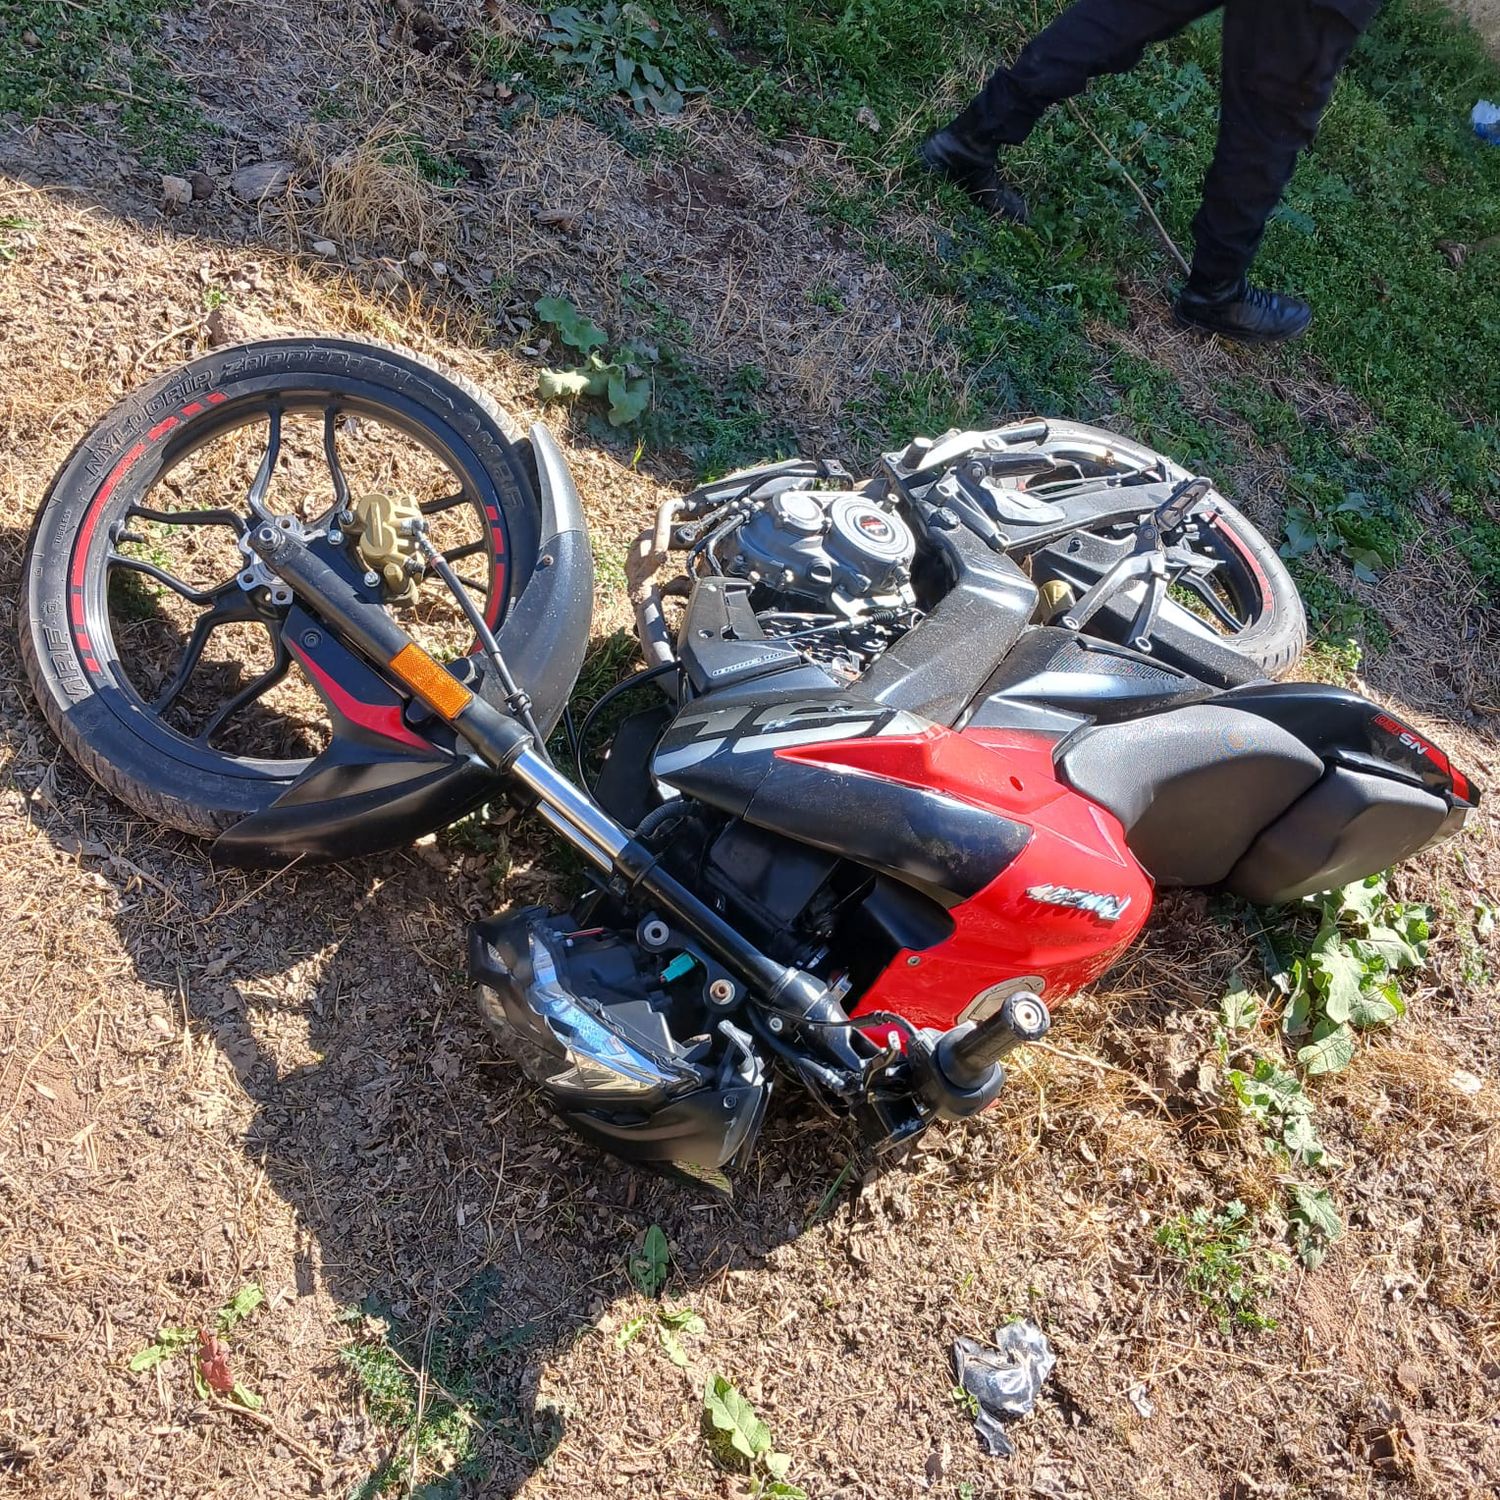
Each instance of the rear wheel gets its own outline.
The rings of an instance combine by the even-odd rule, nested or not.
[[[1180,558],[1192,560],[1192,566],[1174,565],[1173,583],[1161,607],[1160,621],[1210,644],[1233,649],[1270,677],[1282,677],[1294,667],[1307,645],[1306,616],[1296,587],[1271,542],[1230,502],[1213,490],[1191,512],[1188,526],[1174,544]],[[1189,472],[1162,455],[1104,430],[1055,421],[1042,447],[1053,457],[1073,465],[1079,480],[1113,478],[1124,484],[1191,478]],[[1039,497],[1063,499],[1070,480],[1066,477],[1028,489]],[[1124,550],[1135,533],[1128,524],[1098,533]],[[1047,581],[1047,558],[1036,558],[1037,582]],[[1129,615],[1117,609],[1106,616],[1118,622]],[[1192,660],[1177,663],[1192,669]]]
[[[256,504],[311,532],[336,525],[336,512],[350,499],[378,490],[417,499],[436,540],[497,627],[535,566],[539,511],[513,432],[491,400],[474,385],[410,353],[371,344],[309,338],[280,340],[223,350],[182,367],[121,402],[75,449],[43,499],[24,560],[20,617],[21,652],[33,690],[52,728],[75,759],[109,791],[156,821],[207,836],[271,804],[333,740],[339,718],[328,711],[329,686],[304,675],[309,657],[284,629],[292,601],[254,565],[243,544]],[[402,623],[429,649],[449,660],[469,651],[473,638],[455,603],[438,584],[422,584]],[[393,717],[390,739],[420,753],[420,742]]]

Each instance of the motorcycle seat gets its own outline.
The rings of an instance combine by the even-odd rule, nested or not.
[[[1160,885],[1211,886],[1225,880],[1261,833],[1319,780],[1325,770],[1323,759],[1284,728],[1256,714],[1214,704],[1190,704],[1130,720],[1081,729],[1063,741],[1056,762],[1059,775],[1076,790],[1113,812],[1126,829],[1130,850]]]

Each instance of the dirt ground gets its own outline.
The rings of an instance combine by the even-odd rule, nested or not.
[[[391,8],[365,1],[300,17],[264,0],[208,0],[171,22],[170,44],[220,128],[198,163],[219,189],[176,215],[162,212],[159,175],[85,126],[0,127],[0,216],[25,222],[0,270],[0,891],[9,934],[0,985],[0,1494],[78,1496],[353,1494],[412,1442],[424,1407],[457,1397],[478,1471],[446,1483],[442,1443],[424,1446],[406,1494],[690,1497],[742,1493],[710,1459],[700,1431],[701,1387],[712,1371],[736,1381],[793,1459],[792,1477],[816,1497],[1480,1497],[1500,1488],[1500,1118],[1497,957],[1470,918],[1500,887],[1495,817],[1395,875],[1396,890],[1439,909],[1431,964],[1409,988],[1410,1016],[1316,1094],[1349,1231],[1316,1273],[1287,1264],[1267,1304],[1276,1328],[1226,1335],[1188,1294],[1151,1235],[1168,1212],[1231,1197],[1272,1210],[1278,1171],[1212,1081],[1215,1006],[1254,945],[1194,895],[1165,896],[1146,944],[1020,1064],[1000,1105],[972,1124],[939,1130],[899,1169],[839,1192],[849,1137],[784,1097],[731,1207],[631,1172],[563,1135],[481,1033],[461,976],[464,923],[550,887],[539,844],[501,825],[492,851],[461,835],[356,865],[252,875],[214,869],[201,846],[147,826],[80,776],[45,732],[15,657],[18,559],[43,488],[76,440],[121,393],[213,341],[304,330],[395,338],[464,370],[524,419],[539,415],[523,310],[539,290],[564,290],[608,320],[624,267],[638,270],[705,351],[767,371],[766,405],[810,444],[839,442],[878,372],[927,369],[943,309],[918,303],[825,226],[812,204],[840,164],[814,142],[770,147],[695,105],[693,168],[647,168],[594,128],[566,118],[504,134],[456,61],[413,51]],[[1378,592],[1392,643],[1366,665],[1367,688],[1437,737],[1483,783],[1500,769],[1491,610],[1431,577],[1407,576]],[[345,179],[372,117],[316,119],[327,86],[345,76],[398,97],[485,165],[484,180],[448,197],[383,182],[376,200],[413,190],[408,215],[371,229]],[[1043,1324],[1059,1363],[1010,1460],[985,1458],[951,1389],[950,1346],[1021,1313]],[[552,412],[607,557],[682,475],[670,454],[649,468]],[[197,1396],[182,1356],[132,1374],[127,1365],[167,1324],[196,1329],[251,1281],[267,1299],[228,1335],[235,1374],[265,1400],[259,1412]],[[625,1260],[655,1222],[673,1247],[668,1300],[702,1316],[680,1370],[649,1337],[620,1338],[646,1309]],[[1185,402],[1216,420],[1210,389],[1240,356],[1186,342],[1144,298],[1124,339],[1180,376]],[[283,158],[297,165],[289,196],[247,205],[226,188],[236,166]],[[1260,521],[1274,520],[1280,460],[1233,426]],[[789,338],[820,281],[854,310],[819,343]],[[375,1348],[417,1394],[417,1421],[398,1419],[357,1354]],[[616,574],[602,570],[600,630],[624,621]],[[1337,393],[1307,388],[1296,399],[1352,422]],[[433,7],[444,26],[468,23],[458,5]]]
[[[1455,0],[1454,8],[1464,14],[1474,27],[1486,40],[1492,52],[1500,52],[1500,0]]]

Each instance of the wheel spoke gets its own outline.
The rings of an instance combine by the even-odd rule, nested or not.
[[[177,670],[172,679],[152,703],[151,710],[159,717],[164,716],[177,702],[199,664],[210,634],[217,624],[210,612],[200,617],[194,624]]]
[[[488,594],[490,590],[489,582],[458,575],[458,580],[466,588],[472,591]]]
[[[169,588],[191,603],[206,607],[214,602],[215,596],[213,592],[196,589],[157,566],[141,559],[132,558],[112,550],[106,554],[106,562],[145,575]]]
[[[476,555],[487,551],[488,544],[485,540],[481,539],[442,552],[444,559],[451,563],[467,557]]]
[[[461,491],[457,493],[421,503],[419,509],[424,516],[429,516],[450,510],[469,500],[468,493]]]
[[[179,699],[200,662],[210,635],[219,625],[234,622],[254,621],[260,618],[236,583],[224,585],[205,597],[211,605],[194,623],[175,674],[150,705],[152,712],[159,716],[165,715]]]
[[[1174,579],[1175,583],[1191,591],[1228,630],[1236,632],[1244,628],[1245,622],[1237,618],[1203,579],[1185,570]]]
[[[267,444],[258,469],[247,495],[248,507],[259,517],[264,520],[272,519],[264,507],[264,498],[269,488],[281,445],[281,410],[279,405],[271,405],[268,410],[269,427]]]
[[[232,527],[237,533],[241,533],[247,528],[244,519],[235,512],[221,508],[163,512],[132,503],[125,512],[127,516],[170,525],[224,525]],[[118,540],[135,539],[122,532]]]
[[[278,638],[272,664],[266,671],[253,680],[227,701],[211,716],[197,737],[197,741],[207,748],[212,738],[229,719],[260,698],[286,676],[291,660],[290,654]]]
[[[324,454],[333,482],[336,511],[348,510],[350,490],[337,453],[336,432],[336,419],[338,412],[336,406],[328,406],[324,414]]]

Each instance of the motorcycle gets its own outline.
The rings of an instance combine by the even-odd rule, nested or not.
[[[480,389],[408,352],[350,341],[291,338],[212,353],[127,399],[74,449],[40,507],[24,565],[20,649],[41,710],[74,759],[117,798],[159,822],[212,840],[215,857],[248,866],[352,857],[404,844],[501,795],[532,810],[593,872],[589,890],[569,912],[528,906],[474,923],[467,952],[484,1019],[567,1124],[617,1155],[714,1181],[752,1150],[777,1076],[795,1080],[880,1155],[996,1099],[1011,1051],[1046,1034],[1055,1007],[1105,974],[1142,931],[1158,886],[1209,887],[1272,906],[1364,877],[1454,835],[1480,792],[1423,734],[1354,692],[1282,680],[1306,642],[1302,605],[1274,549],[1211,484],[1152,451],[1096,428],[1042,419],[909,442],[860,481],[833,460],[793,458],[732,474],[665,503],[625,570],[644,664],[574,724],[568,707],[590,638],[595,578],[583,511],[565,461],[545,426],[517,431]],[[571,777],[547,748],[560,722],[575,742]],[[608,752],[588,775],[591,739]]]

